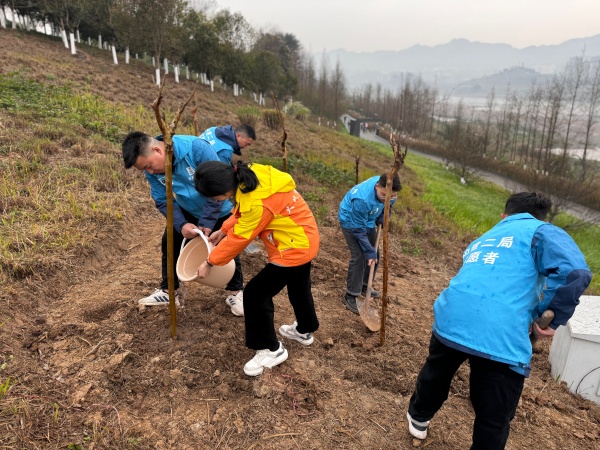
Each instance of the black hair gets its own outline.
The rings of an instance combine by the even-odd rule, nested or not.
[[[520,192],[510,196],[506,203],[504,213],[507,215],[511,215],[521,213],[528,213],[539,220],[545,220],[548,213],[552,207],[552,203],[551,199],[543,194],[534,192]]]
[[[398,175],[396,174],[393,179],[392,184],[392,191],[395,192],[399,192],[402,188],[402,186]],[[385,188],[387,185],[387,174],[383,173],[380,177],[377,184],[380,186]]]
[[[145,154],[147,149],[154,139],[151,136],[145,133],[137,131],[129,133],[125,138],[122,144],[122,152],[125,168],[128,169],[132,167],[136,162],[139,156]]]
[[[256,140],[256,135],[255,131],[253,127],[247,124],[243,124],[239,126],[235,129],[235,133],[239,133],[244,135],[251,139]]]
[[[209,198],[219,196],[238,189],[243,193],[247,193],[255,190],[258,186],[258,179],[256,175],[250,168],[248,164],[238,160],[235,166],[218,161],[208,161],[201,164],[197,167],[194,177],[194,184],[197,191],[202,195]]]

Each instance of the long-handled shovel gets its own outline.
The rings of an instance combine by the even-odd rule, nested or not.
[[[381,327],[381,322],[378,310],[371,305],[371,292],[375,269],[375,263],[373,263],[370,268],[367,290],[364,302],[357,296],[356,302],[360,317],[367,327],[370,330],[374,332],[379,331]],[[382,228],[380,224],[377,229],[377,235],[375,247],[376,251],[378,249]]]

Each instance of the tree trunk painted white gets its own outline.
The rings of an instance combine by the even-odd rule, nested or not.
[[[168,74],[169,73],[168,62],[167,58],[164,58],[163,63],[164,61],[164,70],[165,74]]]
[[[98,48],[101,49],[103,48],[102,43],[102,37],[99,33],[98,38]]]
[[[174,72],[175,82],[178,83],[179,83],[179,67],[178,65],[174,65]]]
[[[81,42],[81,39],[79,30],[77,28],[76,33],[76,39],[78,44],[82,43]]]
[[[135,55],[135,59],[138,60],[139,59],[138,54],[137,52]]]
[[[71,50],[71,54],[74,55],[76,54],[75,40],[75,36],[73,32],[69,33],[70,42]]]
[[[118,65],[118,61],[117,56],[116,49],[114,45],[111,46],[112,51],[113,61],[115,65]]]
[[[110,50],[109,44],[106,42],[104,42],[104,49],[106,50]]]
[[[23,17],[25,26],[27,30],[28,31],[32,31],[33,28],[32,23],[31,17],[26,15],[24,16]]]
[[[233,86],[233,94],[234,96],[238,96],[238,85],[234,83]]]
[[[188,80],[190,79],[190,75],[189,68],[186,64],[186,79]]]
[[[67,32],[63,29],[61,29],[61,37],[63,41],[65,48],[69,49],[69,45],[66,33]]]
[[[156,74],[156,83],[159,87],[161,83],[161,81],[160,68],[156,68],[155,72]]]
[[[253,93],[253,97],[255,102],[258,102],[257,94],[254,92]]]
[[[213,80],[210,80],[210,84],[211,92],[214,92],[214,84]]]
[[[125,63],[128,64],[129,64],[130,56],[129,48],[127,46],[125,53]]]
[[[0,25],[2,28],[6,28],[6,19],[4,9],[4,7],[0,8]]]
[[[88,45],[91,46],[92,45],[91,41],[91,37],[88,37]]]
[[[12,9],[11,11],[11,17],[12,29],[16,29],[17,27],[17,20],[15,12]]]
[[[153,67],[156,67],[156,61],[154,56],[152,56],[152,63]]]

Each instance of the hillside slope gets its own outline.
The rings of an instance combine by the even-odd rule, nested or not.
[[[406,430],[405,413],[416,375],[427,353],[432,319],[431,304],[459,267],[460,256],[466,241],[446,220],[421,201],[422,183],[407,167],[400,171],[405,187],[395,209],[390,244],[389,304],[384,347],[379,346],[379,335],[368,332],[360,320],[341,306],[348,255],[336,220],[337,204],[351,183],[354,158],[360,154],[362,178],[388,170],[390,157],[358,140],[307,122],[288,121],[288,151],[297,158],[291,172],[319,221],[322,243],[313,268],[313,292],[321,326],[311,347],[287,342],[289,360],[255,379],[244,376],[242,366],[254,353],[244,347],[244,321],[231,315],[223,292],[194,283],[187,285],[185,307],[178,311],[178,340],[170,339],[167,308],[138,309],[137,299],[156,288],[160,271],[159,246],[164,220],[155,210],[142,175],[120,168],[118,140],[131,128],[144,127],[144,131],[157,132],[148,106],[158,93],[151,79],[152,69],[141,63],[113,66],[108,52],[82,47],[79,56],[71,57],[58,40],[0,29],[2,48],[1,76],[15,72],[49,86],[70,86],[65,97],[90,95],[114,109],[114,116],[71,126],[48,114],[41,105],[32,113],[25,104],[17,107],[0,106],[0,165],[5,188],[1,193],[3,239],[15,239],[1,250],[5,285],[0,293],[0,443],[5,448],[68,449],[408,449],[416,445]],[[533,448],[586,450],[598,448],[600,407],[570,394],[565,386],[552,381],[547,360],[549,346],[545,342],[534,355],[532,376],[526,383],[507,448],[512,450]],[[422,448],[459,450],[469,447],[473,414],[468,399],[468,370],[464,366],[458,373],[447,402],[436,417]],[[199,115],[203,126],[236,122],[235,109],[249,101],[201,87],[198,93]],[[278,134],[258,124],[258,142],[245,152],[248,160],[279,162]],[[165,105],[171,109],[192,92],[192,82],[169,82],[165,92]],[[246,281],[262,267],[267,256],[262,252],[242,255]],[[294,319],[284,292],[276,298],[275,327]],[[59,233],[61,227],[72,240],[62,247],[43,241],[43,233]],[[63,184],[52,199],[37,200],[57,179]],[[110,167],[109,183],[98,183],[104,167]],[[181,132],[191,131],[191,117],[185,116]],[[12,197],[10,177],[22,184]],[[88,183],[73,184],[82,171]],[[53,214],[61,219],[54,229]],[[26,164],[34,156],[36,165]]]

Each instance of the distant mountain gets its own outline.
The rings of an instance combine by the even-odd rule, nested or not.
[[[586,57],[600,58],[600,34],[591,37],[573,39],[558,45],[530,46],[522,49],[518,49],[506,44],[491,44],[458,39],[442,45],[432,46],[416,45],[402,51],[381,51],[366,53],[351,52],[341,49],[327,52],[327,58],[332,64],[339,60],[345,72],[349,88],[354,89],[362,86],[366,83],[380,83],[383,87],[396,90],[407,77],[421,76],[424,80],[436,86],[443,92],[448,92],[471,80],[494,75],[515,67],[530,69],[542,75],[552,74],[563,66],[569,59],[583,54],[584,49]]]
[[[530,89],[534,82],[539,86],[552,79],[552,74],[542,74],[532,69],[524,67],[513,67],[491,75],[469,80],[458,85],[452,92],[453,96],[466,97],[480,97],[487,96],[494,88],[497,96],[503,96],[510,87],[511,92],[517,92],[521,94],[526,94]]]

